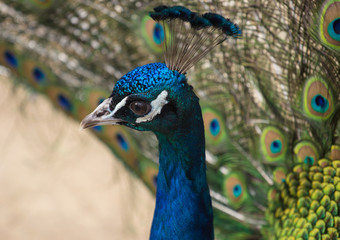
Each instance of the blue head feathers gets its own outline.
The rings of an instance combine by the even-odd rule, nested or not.
[[[163,63],[153,63],[138,67],[123,76],[116,84],[112,92],[112,96],[116,95],[125,96],[126,94],[137,93],[146,93],[160,86],[166,86],[170,87],[176,83],[180,83],[186,81],[186,77],[182,74],[176,71],[171,70]]]

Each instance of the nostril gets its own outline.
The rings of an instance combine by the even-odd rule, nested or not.
[[[106,113],[103,111],[101,111],[97,113],[96,116],[96,117],[100,117],[104,115]]]

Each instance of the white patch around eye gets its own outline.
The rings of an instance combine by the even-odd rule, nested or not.
[[[164,90],[157,96],[157,98],[151,102],[151,106],[152,108],[150,112],[146,115],[142,117],[140,117],[136,119],[136,123],[138,123],[150,121],[157,115],[161,112],[163,106],[167,104],[168,102],[166,99],[167,95],[168,97],[168,92]]]
[[[120,109],[125,106],[128,96],[126,97],[117,104],[112,112],[110,111],[110,107],[109,105],[107,106],[108,110],[110,113],[110,114],[104,117],[107,118],[111,117]]]

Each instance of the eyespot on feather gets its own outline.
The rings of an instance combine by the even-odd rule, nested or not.
[[[225,195],[228,200],[228,204],[237,209],[241,207],[244,202],[249,198],[249,196],[244,176],[241,173],[233,172],[225,176],[223,183],[223,190]]]
[[[274,162],[283,160],[285,156],[287,149],[287,144],[286,139],[280,130],[274,127],[270,126],[265,128],[264,129],[261,135],[261,139],[260,141],[263,155],[264,155],[267,161]]]
[[[319,154],[317,149],[313,143],[308,141],[302,141],[298,143],[297,143],[294,148],[294,152],[297,158],[298,163],[302,163],[310,165],[314,165],[317,161],[319,158]]]
[[[57,86],[48,86],[46,89],[46,93],[50,99],[51,99],[54,104],[55,105],[63,110],[67,113],[69,114],[73,114],[75,109],[74,102],[72,97],[73,95],[67,90],[61,87]]]
[[[275,168],[273,172],[274,181],[278,184],[280,184],[285,181],[286,177],[286,170],[282,167],[277,167],[279,168]]]
[[[320,77],[315,76],[308,79],[305,84],[302,96],[303,98],[303,108],[305,115],[309,118],[313,120],[326,120],[333,114],[334,110],[334,103],[333,96],[325,80]]]
[[[19,73],[19,70],[21,66],[21,59],[18,53],[14,48],[7,44],[2,42],[0,42],[0,64],[3,65],[8,68],[14,73]]]
[[[164,28],[163,25],[159,23],[154,21],[151,17],[147,16],[146,16],[142,19],[141,32],[142,30],[142,35],[145,40],[147,44],[153,51],[157,53],[161,53],[163,52],[163,48],[165,37],[166,37],[168,41],[170,38],[170,32],[166,24]]]
[[[333,145],[332,144],[331,149],[329,153],[329,159],[332,160],[340,160],[340,146],[338,145]]]
[[[43,91],[50,84],[55,82],[55,76],[52,72],[51,69],[44,65],[35,61],[27,59],[26,58],[23,62],[22,67],[22,76],[25,77],[34,88],[40,91]]]
[[[268,202],[272,202],[277,201],[279,197],[279,193],[278,192],[275,188],[271,188],[268,192],[267,197]]]
[[[203,116],[205,132],[205,135],[208,142],[212,144],[217,145],[224,141],[226,138],[226,132],[224,122],[222,116],[219,115],[216,111],[212,109],[207,107],[208,108],[203,108],[202,112]]]
[[[320,27],[319,28],[319,32],[321,40],[322,43],[327,46],[338,51],[340,50],[340,1],[338,0],[329,0],[324,3],[321,12],[319,23]]]
[[[144,181],[150,188],[154,193],[156,192],[157,184],[158,166],[150,160],[146,159],[142,159],[140,162],[140,166],[141,170],[142,178]]]
[[[137,147],[133,139],[125,128],[121,126],[113,126],[108,127],[103,128],[103,139],[111,148],[115,154],[127,164],[127,165],[133,169],[138,170],[138,161],[137,157],[138,155],[137,151]]]

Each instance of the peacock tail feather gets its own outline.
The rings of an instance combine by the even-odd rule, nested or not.
[[[223,43],[187,71],[192,64],[188,62],[183,69],[177,69],[180,60],[169,59],[165,60],[176,70],[186,72],[200,100],[203,115],[206,141],[207,177],[213,202],[215,233],[216,239],[336,239],[340,237],[340,100],[340,0],[282,1],[249,0],[235,1],[199,1],[175,2],[200,13],[215,12],[233,20],[242,31],[242,37],[236,32],[237,38]],[[0,5],[0,63],[11,70],[13,76],[33,90],[45,94],[59,109],[78,121],[91,111],[107,97],[114,83],[124,74],[135,67],[151,62],[162,61],[162,56],[183,33],[174,29],[179,24],[159,23],[149,17],[149,11],[161,4],[157,1],[92,1],[82,0],[18,1],[1,0]],[[150,133],[133,131],[127,128],[102,126],[92,128],[93,133],[105,143],[119,159],[155,193],[156,187],[158,152],[156,138]],[[203,54],[214,43],[202,41],[197,43]],[[166,8],[156,8],[156,14]],[[174,5],[170,0],[161,3]]]

